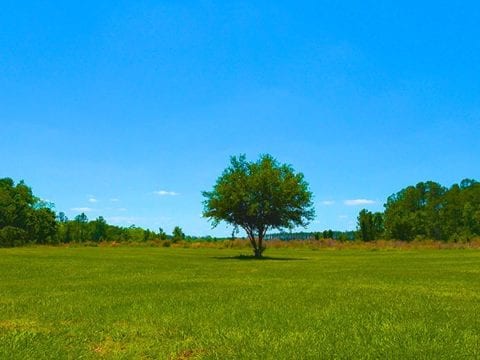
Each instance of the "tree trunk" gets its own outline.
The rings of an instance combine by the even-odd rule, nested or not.
[[[258,248],[255,239],[254,232],[248,228],[245,228],[246,232],[247,232],[248,238],[250,242],[254,252],[255,257],[259,257],[257,256]]]
[[[255,244],[257,245],[255,250],[254,253],[256,258],[261,258],[263,253],[266,248],[263,244],[264,232],[265,231],[259,231],[258,238],[258,242]]]
[[[263,233],[261,232],[259,232],[258,241],[258,256],[256,252],[255,257],[259,258],[262,257],[263,252],[265,249],[265,247],[263,245]]]
[[[265,248],[263,245],[264,232],[263,231],[259,231],[257,240],[255,237],[255,233],[254,231],[250,229],[246,229],[247,234],[253,249],[255,259],[256,258],[261,258]]]

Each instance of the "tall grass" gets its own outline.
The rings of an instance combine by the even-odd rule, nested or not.
[[[416,240],[408,242],[404,241],[388,240],[379,240],[366,242],[360,241],[340,241],[332,239],[308,240],[269,240],[265,242],[267,248],[278,249],[282,248],[293,249],[364,249],[368,250],[375,249],[402,249],[406,250],[417,249],[480,249],[480,238],[475,238],[468,242],[449,242],[433,240]],[[147,242],[106,242],[96,243],[90,242],[78,244],[79,243],[73,243],[62,245],[64,247],[95,246],[104,247],[161,247],[184,248],[231,249],[250,249],[250,241],[243,239],[235,239],[233,240],[211,241],[181,241],[174,243],[169,240],[145,241]]]

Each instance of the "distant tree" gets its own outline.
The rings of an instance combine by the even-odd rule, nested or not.
[[[383,219],[383,214],[378,212],[373,213],[365,209],[362,209],[359,214],[357,220],[357,226],[359,238],[364,241],[370,241],[378,239],[382,236],[384,230]]]
[[[177,226],[173,229],[172,238],[172,240],[174,243],[185,239],[185,235],[182,230],[181,227]]]
[[[31,189],[22,181],[15,185],[14,181],[9,178],[0,179],[0,228],[8,226],[14,227],[25,230],[27,229],[27,222],[36,200],[32,193]]]
[[[68,218],[65,214],[64,212],[59,212],[57,216],[57,221],[60,223],[64,223],[68,222]]]
[[[163,228],[160,227],[159,230],[158,235],[161,241],[162,240],[167,240],[167,235],[163,229]]]
[[[454,184],[448,189],[434,182],[421,182],[414,186],[410,186],[389,197],[385,206],[384,218],[385,222],[385,233],[388,238],[403,240],[411,240],[417,238],[428,238],[440,240],[468,240],[472,237],[480,235],[480,183],[471,179],[464,179],[459,184]]]
[[[266,247],[262,241],[269,229],[291,229],[297,226],[306,226],[314,217],[314,210],[312,202],[312,195],[302,173],[296,173],[290,165],[281,164],[270,155],[263,155],[257,162],[248,162],[244,154],[238,157],[231,157],[230,165],[218,179],[212,191],[206,191],[202,193],[205,198],[203,216],[211,220],[214,227],[222,221],[245,230],[252,247],[255,257],[261,257]]]
[[[105,219],[101,216],[100,216],[94,221],[92,221],[92,228],[93,226],[92,233],[92,240],[96,242],[103,241],[101,240],[106,240],[107,232],[108,225]]]
[[[27,221],[27,227],[28,231],[37,244],[47,244],[56,242],[57,223],[55,217],[55,213],[49,208],[39,208],[36,210],[31,212],[29,217]]]
[[[463,179],[460,183],[460,188],[463,190],[467,189],[472,188],[480,184],[480,183],[473,179]]]
[[[145,230],[141,228],[134,225],[132,225],[126,229],[127,240],[133,242],[142,242],[146,240],[145,231]]]
[[[440,219],[440,212],[443,206],[444,197],[447,189],[432,181],[418,183],[416,186],[410,186],[389,197],[385,206],[385,227],[387,237],[400,240],[411,240],[418,236],[440,239],[443,237],[442,230],[442,225]]]
[[[149,230],[151,229],[148,229],[144,230],[144,241],[158,240],[157,234],[153,231]]]
[[[66,220],[65,222],[58,222],[57,227],[57,232],[56,236],[57,238],[57,242],[62,243],[68,243],[72,241],[72,223],[74,222]],[[58,216],[57,219],[58,221]]]
[[[443,205],[440,211],[440,217],[439,221],[442,227],[444,239],[456,241],[468,241],[474,236],[480,236],[480,183],[472,179],[463,179],[459,185],[455,184],[448,190],[444,197]]]
[[[331,230],[324,230],[322,233],[322,238],[325,239],[332,239],[334,238],[334,234],[333,230],[329,229]]]
[[[74,220],[78,223],[86,223],[88,222],[88,218],[86,214],[82,212],[82,213],[76,216],[75,216]]]
[[[83,242],[87,240],[88,238],[88,218],[86,214],[82,212],[82,213],[74,217],[74,241],[79,242]]]
[[[34,196],[31,189],[22,181],[15,184],[13,180],[9,178],[2,178],[0,181],[0,246],[20,246],[27,242],[43,244],[52,242],[55,238],[56,230],[55,213],[51,209],[54,204],[47,203]]]

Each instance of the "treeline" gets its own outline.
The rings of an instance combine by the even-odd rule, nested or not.
[[[317,239],[334,239],[344,241],[354,240],[369,241],[381,239],[390,239],[407,241],[429,239],[445,241],[468,241],[474,237],[480,236],[480,183],[470,179],[466,179],[447,188],[433,181],[421,182],[414,186],[410,186],[388,197],[384,212],[372,212],[362,209],[357,217],[357,232],[341,232],[329,230],[313,233],[300,233],[303,237],[288,233],[272,234],[270,239],[290,240],[294,238]],[[202,238],[185,235],[180,227],[175,227],[171,234],[167,234],[161,227],[157,232],[135,226],[125,227],[111,225],[102,217],[91,220],[83,213],[70,220],[61,212],[57,215],[53,210],[53,205],[44,201],[33,195],[31,188],[22,181],[16,184],[9,178],[2,178],[0,182],[0,247],[10,247],[28,244],[51,244],[99,242],[132,242],[163,241],[166,245],[180,241],[215,241],[224,239],[208,237]]]
[[[358,238],[364,241],[369,241],[379,239],[393,239],[406,241],[428,239],[447,241],[468,241],[475,237],[480,236],[480,183],[471,179],[464,179],[459,184],[455,184],[448,188],[432,181],[421,182],[414,186],[410,186],[388,197],[384,212],[373,213],[365,209],[360,212],[357,219]]]
[[[156,231],[146,229],[133,225],[126,227],[122,227],[108,224],[104,217],[100,216],[93,220],[88,220],[87,214],[82,213],[76,216],[73,220],[69,220],[62,211],[56,216],[57,224],[56,236],[52,238],[53,243],[84,243],[91,242],[95,243],[104,242],[133,242],[162,241],[162,246],[167,246],[172,243],[176,243],[182,241],[204,241],[208,242],[225,240],[225,238],[218,238],[209,236],[203,237],[190,236],[185,234],[180,226],[175,226],[171,234],[167,234],[161,227]]]
[[[104,241],[111,242],[140,242],[157,240],[171,242],[176,242],[189,239],[178,226],[174,228],[171,235],[167,235],[161,227],[157,232],[135,226],[121,227],[108,224],[105,219],[101,216],[94,220],[89,220],[87,216],[83,213],[70,220],[61,211],[58,215],[52,210],[53,205],[44,201],[33,195],[32,190],[22,181],[16,184],[9,178],[2,178],[0,182],[0,247],[7,247],[20,246],[28,244],[50,244],[100,242]]]
[[[154,240],[165,240],[175,238],[175,241],[183,240],[185,236],[179,227],[175,228],[175,236],[169,236],[161,229],[157,232],[141,228],[134,225],[127,227],[121,227],[108,224],[105,219],[101,216],[93,220],[89,221],[87,216],[83,213],[77,216],[72,220],[67,219],[64,213],[60,212],[57,218],[57,231],[55,239],[56,243],[78,243],[112,241],[121,242],[140,242]]]

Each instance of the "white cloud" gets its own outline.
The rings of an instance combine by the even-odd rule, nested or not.
[[[115,210],[119,211],[124,212],[128,210],[127,208],[118,208]]]
[[[95,197],[91,197],[87,200],[91,203],[97,203],[98,201]]]
[[[345,200],[344,203],[345,205],[350,206],[354,206],[365,205],[374,204],[375,202],[374,200],[364,199],[352,199],[350,200]]]
[[[111,197],[110,202],[118,202],[121,201],[117,198],[112,198]]]
[[[322,201],[321,204],[325,206],[330,206],[335,204],[335,201],[331,200],[324,200],[326,201]]]
[[[95,211],[94,209],[87,207],[75,207],[70,209],[71,211],[80,212],[90,212]]]
[[[178,193],[173,191],[160,190],[158,191],[154,191],[154,195],[155,194],[159,196],[175,196],[179,195]]]

